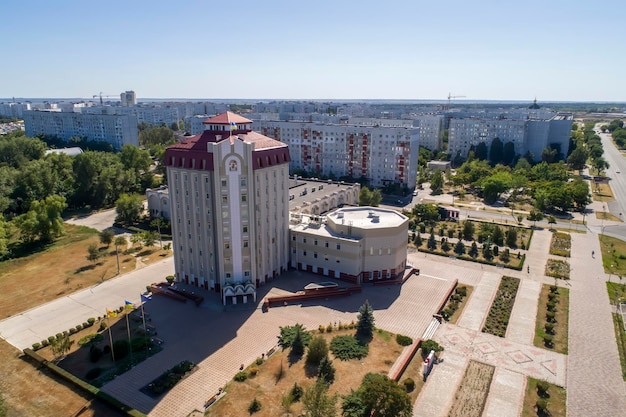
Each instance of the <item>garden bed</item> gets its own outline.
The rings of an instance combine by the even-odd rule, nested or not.
[[[449,417],[481,417],[485,406],[493,376],[495,371],[495,367],[475,361],[470,361],[467,367],[463,378],[454,398],[452,406],[448,414]]]
[[[545,271],[545,275],[556,278],[561,279],[566,279],[566,280],[570,278],[570,269],[571,271],[570,264],[566,261],[562,260],[548,259],[546,265]]]
[[[501,337],[505,337],[506,332],[520,282],[518,278],[503,276],[483,327],[481,331]]]
[[[467,285],[458,285],[448,299],[440,312],[441,316],[448,322],[455,325],[469,299],[470,296],[473,291],[474,287]]]
[[[164,372],[158,377],[145,386],[140,389],[141,392],[153,398],[157,398],[174,387],[178,382],[189,375],[197,369],[196,365],[190,361],[185,360]]]
[[[536,318],[535,334],[533,342],[535,346],[550,349],[563,354],[568,354],[568,342],[569,296],[569,288],[557,287],[545,284],[543,284],[540,294]],[[551,305],[554,305],[553,315],[549,314]]]
[[[527,379],[526,391],[523,404],[522,417],[536,417],[540,416],[559,417],[566,417],[566,390],[562,387],[529,377]],[[538,403],[541,407],[541,400],[545,401],[545,405],[547,412],[538,412]],[[547,387],[547,391],[538,390],[538,384],[544,388]]]
[[[551,239],[550,249],[549,253],[555,255],[559,256],[570,257],[571,247],[571,235],[567,233],[559,232],[554,232]]]

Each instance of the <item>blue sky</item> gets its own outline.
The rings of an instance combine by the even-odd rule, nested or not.
[[[540,101],[626,101],[626,44],[622,26],[623,6],[617,1],[528,0],[524,1],[393,1],[325,1],[248,1],[134,0],[76,1],[2,0],[0,31],[2,63],[0,67],[0,97],[89,97],[100,92],[114,95],[131,88],[142,98],[418,99],[445,99],[449,93],[466,96],[468,100],[532,100],[535,96]]]

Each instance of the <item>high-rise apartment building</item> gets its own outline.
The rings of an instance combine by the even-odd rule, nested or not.
[[[202,133],[168,148],[165,155],[167,169],[176,276],[177,280],[221,292],[225,302],[248,302],[256,299],[256,287],[277,276],[288,268],[289,242],[288,172],[290,159],[287,145],[251,130],[252,121],[230,112],[226,112],[204,121],[205,129]]]
[[[120,94],[121,106],[127,107],[135,105],[137,101],[136,100],[136,96],[135,92],[131,90],[132,91],[126,91]]]
[[[448,153],[454,158],[466,158],[471,148],[484,141],[488,148],[495,137],[499,138],[503,144],[511,141],[514,145],[516,155],[526,155],[529,151],[535,161],[540,161],[543,149],[547,147],[557,147],[563,156],[568,156],[570,131],[573,120],[572,114],[552,113],[547,118],[544,113],[540,119],[528,114],[524,117],[514,114],[509,117],[480,117],[452,118],[449,123],[448,144]]]
[[[419,148],[419,129],[412,127],[369,126],[345,124],[332,124],[259,120],[254,122],[254,129],[262,134],[283,142],[289,146],[291,158],[290,169],[307,171],[313,174],[318,173],[328,176],[358,178],[364,177],[368,179],[371,186],[378,187],[394,184],[412,189],[416,185]]]
[[[73,137],[84,138],[95,141],[104,141],[110,143],[114,148],[118,149],[127,144],[138,146],[138,139],[137,118],[131,115],[105,114],[87,114],[72,112],[48,111],[24,111],[24,120],[26,135],[32,138],[38,134],[51,135],[55,136],[66,141]]]

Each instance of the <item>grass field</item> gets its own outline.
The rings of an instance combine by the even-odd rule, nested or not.
[[[317,379],[305,365],[305,357],[294,363],[289,362],[289,349],[275,354],[258,367],[258,373],[244,382],[231,381],[225,388],[227,394],[209,409],[208,416],[237,417],[248,415],[248,407],[255,396],[261,403],[262,409],[253,415],[256,417],[297,416],[302,412],[302,402],[296,402],[287,407],[281,404],[282,397],[287,394],[296,382],[305,389]],[[330,394],[349,395],[351,388],[357,390],[367,372],[387,375],[390,368],[403,349],[388,332],[376,331],[373,339],[369,346],[369,353],[365,358],[346,361],[334,359],[332,353],[328,353],[336,369],[335,380],[329,390]],[[354,334],[354,330],[343,330],[320,334],[329,342],[334,337],[338,335]],[[421,377],[413,377],[416,387],[412,393],[412,402],[416,398],[423,383]],[[420,371],[419,366],[411,363],[401,380],[407,376]],[[412,361],[421,364],[421,356],[416,353],[416,360]],[[282,378],[276,377],[282,372]],[[338,409],[342,403],[338,400]]]
[[[52,300],[117,276],[117,264],[114,245],[107,247],[99,243],[98,232],[90,228],[65,224],[66,234],[41,251],[22,258],[0,262],[0,319],[10,316]],[[135,270],[137,257],[145,264],[156,261],[172,253],[155,248],[143,248],[137,253],[120,253],[120,270],[121,274]],[[94,263],[87,259],[87,249],[90,244],[97,244],[103,256]]]
[[[601,234],[599,238],[602,255],[602,260],[605,272],[605,273],[620,276],[626,275],[626,242],[622,240]]]
[[[592,185],[592,196],[594,201],[609,202],[615,200],[612,190],[609,184],[598,184],[597,187]]]
[[[66,234],[40,251],[21,258],[0,262],[0,319],[10,316],[52,300],[117,276],[117,266],[114,246],[107,248],[99,243],[98,233],[95,229],[65,224]],[[75,391],[43,370],[38,369],[21,356],[20,352],[0,338],[0,391],[9,410],[8,416],[73,416],[86,405],[87,410],[79,415],[83,417],[100,416],[116,416],[121,415],[98,402],[91,403],[86,396]],[[122,273],[135,270],[137,256],[143,264],[155,262],[171,254],[154,248],[148,249],[144,248],[137,253],[120,254],[120,269]],[[98,244],[103,255],[95,264],[87,260],[87,247],[93,243]]]
[[[522,417],[536,417],[539,415],[536,410],[536,402],[541,398],[545,399],[547,402],[547,409],[549,413],[545,416],[554,417],[566,417],[566,390],[563,388],[552,384],[548,384],[547,396],[541,397],[538,394],[537,385],[538,380],[529,377],[527,380],[526,393],[523,406]]]

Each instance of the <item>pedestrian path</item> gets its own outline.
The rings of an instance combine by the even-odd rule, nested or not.
[[[542,286],[540,282],[529,280],[522,280],[516,296],[515,303],[509,321],[506,334],[506,339],[514,342],[532,345],[535,332],[535,323],[538,305],[538,301]]]
[[[517,416],[521,414],[523,401],[525,393],[526,379],[522,374],[502,368],[496,368],[490,389],[483,417],[492,417]]]
[[[570,260],[573,271],[571,280],[569,332],[568,387],[567,403],[568,415],[574,417],[599,416],[612,417],[618,415],[615,410],[626,410],[626,392],[622,376],[606,285],[607,275],[603,273],[601,256],[596,255],[595,259],[591,257],[591,250],[600,255],[598,237],[593,234],[581,235],[572,233],[572,256]]]
[[[464,309],[461,318],[457,321],[458,326],[471,330],[480,331],[482,327],[483,322],[490,307],[500,281],[501,275],[493,272],[484,272],[478,284],[471,295]]]
[[[457,388],[463,377],[468,360],[464,355],[454,352],[445,352],[443,362],[434,365],[427,382],[422,389],[414,406],[413,411],[413,417],[441,417],[445,416],[453,401]]]

